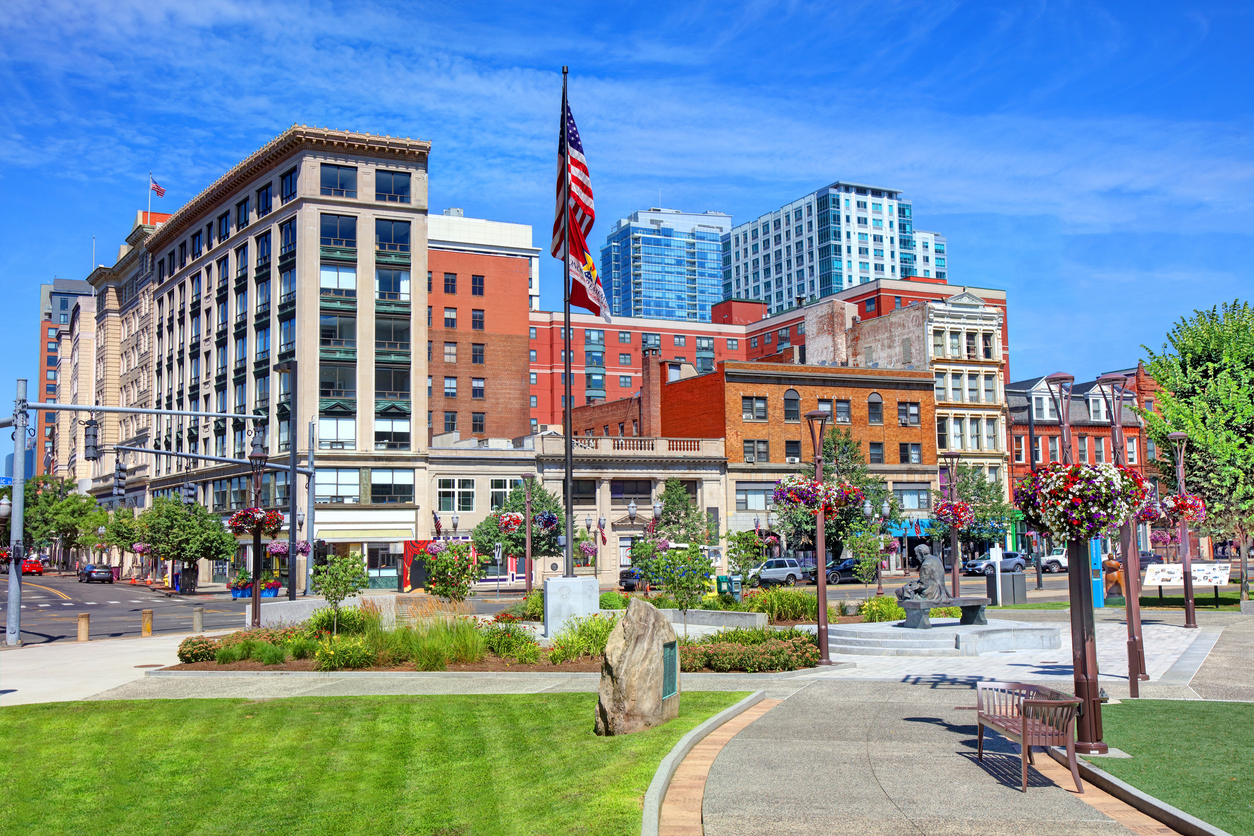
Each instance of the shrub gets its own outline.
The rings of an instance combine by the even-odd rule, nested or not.
[[[221,665],[230,664],[246,658],[242,645],[236,644],[237,645],[223,646],[218,647],[215,653],[215,659],[217,663]]]
[[[413,655],[413,661],[416,669],[420,671],[441,671],[447,668],[448,657],[445,652],[445,648],[430,642],[423,642],[418,644]]]
[[[513,623],[522,620],[521,612],[514,612],[512,608],[497,612],[492,619],[492,623]]]
[[[749,611],[765,613],[771,623],[788,620],[817,620],[817,596],[799,590],[775,587],[753,594],[745,599]]]
[[[815,666],[819,657],[819,650],[813,641],[807,638],[793,638],[786,640],[771,640],[749,646],[727,642],[716,643],[700,646],[705,652],[705,666],[719,672],[740,671],[751,672],[786,671]],[[695,664],[695,658],[688,663]]]
[[[184,663],[202,662],[214,660],[219,646],[218,641],[204,636],[193,636],[183,640],[180,644],[177,652],[179,660]]]
[[[315,668],[320,671],[329,671],[366,668],[374,665],[376,660],[373,650],[362,637],[343,637],[335,636],[319,643],[315,656]]]
[[[626,609],[628,603],[627,599],[623,595],[616,591],[609,591],[601,593],[599,601],[600,610],[621,610]]]
[[[350,635],[356,635],[365,632],[368,622],[367,616],[358,608],[341,608],[338,613],[338,633]],[[321,607],[314,611],[306,623],[306,629],[311,633],[331,633],[336,620],[336,612],[330,607]]]
[[[703,644],[726,643],[733,643],[748,646],[752,646],[778,640],[788,641],[794,639],[803,639],[812,643],[817,647],[817,634],[794,627],[790,627],[786,629],[754,628],[725,628],[700,640]]]
[[[687,644],[681,642],[678,647],[680,668],[682,672],[692,672],[701,670],[706,667],[706,647],[698,644]]]
[[[486,641],[475,624],[463,619],[458,619],[452,622],[447,623],[445,628],[450,634],[450,646],[453,660],[464,663],[471,663],[481,661],[484,657],[486,649]]]
[[[502,658],[532,665],[540,660],[540,648],[531,632],[524,628],[511,624],[493,624],[483,629],[482,633],[487,649]]]
[[[284,646],[267,643],[258,644],[254,657],[263,664],[268,666],[271,665],[283,664],[287,659],[287,652]]]
[[[297,660],[302,660],[314,656],[319,643],[305,636],[299,636],[289,640],[286,644],[286,649],[291,658]]]
[[[865,600],[859,607],[859,613],[865,622],[879,622],[904,620],[906,616],[903,609],[894,598],[883,596],[879,596]]]
[[[737,602],[733,596],[725,594],[706,595],[699,604],[699,609],[718,611],[747,611],[747,605],[741,602]]]
[[[289,626],[285,627],[265,628],[251,628],[244,630],[236,631],[218,639],[219,646],[230,646],[246,642],[264,642],[274,644],[282,644],[296,637],[305,635],[305,628],[298,626]]]
[[[548,660],[555,664],[583,657],[598,657],[604,654],[606,645],[610,634],[618,620],[616,615],[595,614],[582,618],[572,618],[566,627],[554,637]]]
[[[525,597],[523,603],[523,619],[530,621],[543,621],[544,617],[544,594],[542,590],[535,590]]]
[[[420,555],[427,565],[427,588],[432,594],[450,601],[460,602],[473,593],[473,584],[482,577],[487,564],[472,557],[470,544],[463,542],[435,541]]]

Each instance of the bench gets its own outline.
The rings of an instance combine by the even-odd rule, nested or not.
[[[1074,724],[1080,705],[1078,698],[1042,686],[1011,682],[977,682],[978,760],[982,760],[985,725],[1021,746],[1022,791],[1027,792],[1027,765],[1033,763],[1032,746],[1065,746],[1067,761],[1078,792],[1084,793],[1074,747]]]
[[[984,609],[991,603],[991,599],[984,597],[962,597],[951,599],[947,602],[910,600],[903,600],[899,602],[907,615],[902,627],[914,629],[932,629],[929,615],[932,608],[957,606],[961,609],[960,625],[988,625]]]

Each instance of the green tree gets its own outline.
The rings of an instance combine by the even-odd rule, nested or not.
[[[864,522],[862,527],[850,532],[847,543],[855,561],[854,574],[857,579],[864,583],[864,591],[869,599],[869,583],[877,579],[878,566],[882,558],[880,549],[883,542],[881,536],[870,530]]]
[[[118,548],[123,555],[131,551],[134,544],[141,541],[141,530],[133,509],[129,507],[117,507],[110,513],[107,525],[107,542]]]
[[[422,557],[427,564],[428,576],[427,588],[433,593],[450,601],[459,603],[472,594],[473,583],[483,576],[486,565],[482,560],[477,561],[471,560],[470,549],[466,543],[453,541],[447,543],[445,548],[437,554],[423,552]]]
[[[860,489],[877,513],[885,501],[889,501],[890,513],[886,523],[901,522],[900,510],[886,483],[870,472],[860,444],[846,427],[832,427],[823,438],[824,482],[846,481]],[[779,527],[791,548],[813,549],[816,544],[816,516],[803,508],[776,506]],[[834,554],[839,554],[839,545],[855,532],[865,528],[866,520],[861,505],[849,505],[825,519],[825,545]],[[811,460],[802,464],[801,472],[808,478],[814,478],[814,465]]]
[[[956,469],[955,485],[957,497],[971,506],[974,517],[972,524],[959,532],[959,541],[969,544],[987,541],[999,541],[1003,538],[1012,518],[1013,506],[1006,500],[1004,483],[1000,480],[990,481],[981,469],[959,463]],[[950,534],[949,526],[934,519],[929,535],[942,542],[946,542]],[[947,494],[935,501],[939,502],[948,498]]]
[[[564,532],[564,508],[554,495],[537,483],[532,484],[532,518],[547,510],[558,517],[559,525],[548,532],[529,520],[523,524],[532,526],[532,558],[562,555],[562,550],[558,543],[558,536]],[[503,553],[517,557],[525,556],[525,528],[521,525],[516,532],[502,532],[499,525],[499,513],[494,513],[486,518],[472,530],[472,541],[478,553],[491,555],[498,542],[503,544]],[[525,514],[525,486],[519,485],[510,492],[498,511]]]
[[[1168,433],[1183,430],[1189,437],[1184,460],[1186,488],[1207,502],[1207,519],[1202,532],[1235,539],[1241,550],[1241,599],[1248,600],[1249,588],[1248,558],[1254,533],[1254,308],[1248,303],[1236,301],[1178,320],[1158,353],[1145,347],[1148,372],[1160,386],[1157,407],[1161,414],[1140,408],[1136,410],[1146,424],[1146,431],[1163,456],[1160,466],[1166,485],[1174,489],[1175,473]]]
[[[75,493],[71,493],[60,500],[52,507],[50,512],[52,531],[61,540],[63,547],[89,550],[99,539],[97,529],[107,521],[107,514],[98,505],[94,497]]]
[[[728,556],[729,568],[732,574],[740,574],[743,586],[750,585],[753,571],[765,560],[766,552],[763,542],[754,531],[748,530],[739,532],[731,532],[728,536]]]
[[[676,478],[666,479],[659,499],[662,505],[661,512],[656,528],[672,542],[702,545],[709,545],[718,541],[718,532],[709,516],[696,505],[682,481]]]
[[[54,510],[60,501],[76,491],[76,483],[72,480],[47,475],[27,479],[24,503],[24,523],[23,540],[28,551],[36,551],[49,545],[58,536],[55,529]]]
[[[710,582],[708,576],[711,567],[708,559],[701,551],[700,547],[694,544],[683,548],[672,548],[658,556],[655,562],[655,571],[670,597],[674,599],[678,607],[683,613],[685,637],[687,635],[687,611],[696,605],[709,589]]]
[[[314,592],[322,595],[333,610],[333,636],[338,634],[338,615],[342,602],[368,586],[369,581],[359,552],[352,552],[345,556],[330,554],[326,565],[315,567],[312,582]]]
[[[194,589],[197,578],[196,564],[200,560],[230,560],[237,548],[237,541],[224,527],[219,518],[200,505],[186,505],[175,499],[163,497],[155,500],[152,506],[143,512],[136,520],[136,529],[151,548],[153,560],[168,560],[180,562],[181,585],[186,590]]]

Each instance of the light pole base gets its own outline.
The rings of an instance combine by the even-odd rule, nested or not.
[[[1081,742],[1077,741],[1074,745],[1076,752],[1082,754],[1095,754],[1100,755],[1108,753],[1108,746],[1103,742]]]
[[[829,659],[821,659],[815,664],[820,667],[832,666],[836,664]]]

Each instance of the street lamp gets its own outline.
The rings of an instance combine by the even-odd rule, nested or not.
[[[454,535],[456,535],[458,529],[459,521],[459,516],[454,512],[451,517],[452,529]]]
[[[1139,681],[1149,680],[1145,664],[1139,606],[1140,556],[1134,557],[1134,543],[1132,518],[1122,521],[1120,531],[1120,548],[1123,559],[1125,607],[1126,611],[1130,697],[1139,698]],[[1098,378],[1097,384],[1111,416],[1114,463],[1118,466],[1126,466],[1126,444],[1122,422],[1122,406],[1129,393],[1126,388],[1131,378],[1118,373],[1109,373]]]
[[[1186,611],[1185,628],[1197,628],[1194,600],[1193,582],[1191,572],[1191,557],[1187,521],[1182,517],[1179,522],[1180,556],[1182,567]],[[1184,468],[1184,456],[1188,440],[1187,434],[1183,432],[1172,432],[1167,436],[1172,445],[1175,457],[1177,490],[1177,496],[1186,496]]]
[[[306,515],[302,510],[297,513],[297,524],[298,530],[303,530],[303,526],[305,521]]]
[[[253,531],[252,589],[251,624],[253,628],[261,628],[260,608],[260,577],[262,564],[261,551],[261,527],[255,524]],[[262,445],[259,431],[254,431],[250,452],[247,458],[252,472],[254,496],[254,506],[260,508],[262,504],[261,492],[262,488],[262,474],[269,458]]]
[[[950,531],[951,567],[951,595],[956,598],[961,597],[960,588],[960,543],[957,529],[951,526]],[[956,485],[957,469],[961,454],[955,451],[948,451],[943,454],[946,463],[947,479],[947,494],[950,502],[957,502],[957,489]]]
[[[817,634],[820,653],[819,665],[831,665],[828,632],[826,574],[827,567],[825,533],[825,515],[821,503],[816,518],[816,533],[815,540],[816,558],[817,630]],[[811,437],[813,452],[816,482],[823,482],[823,469],[822,442],[826,423],[830,417],[829,413],[823,410],[814,410],[805,415]],[[755,529],[758,521],[755,517]]]
[[[659,520],[662,514],[663,506],[660,500],[654,501],[652,508],[654,521]]]
[[[862,509],[864,516],[870,521],[874,521],[877,535],[879,532],[879,525],[882,520],[887,518],[891,512],[891,507],[887,499],[882,503],[878,517],[870,499],[865,499]],[[877,557],[877,595],[883,595],[882,576],[882,568],[883,560]]]
[[[628,506],[628,512],[629,520],[634,523],[638,512],[638,506],[633,499]]]
[[[585,519],[585,523],[586,531],[590,534],[593,521],[591,515],[587,515]]]
[[[524,473],[521,478],[524,486],[525,502],[525,515],[524,519],[525,545],[524,564],[525,586],[526,594],[531,595],[533,585],[532,578],[532,486],[534,475],[530,473]]]

